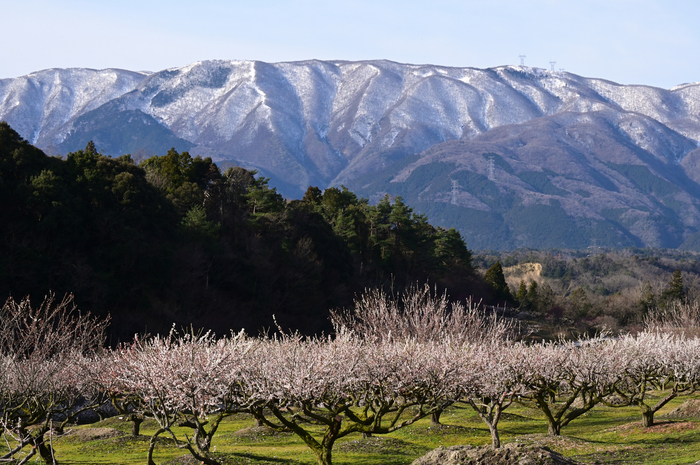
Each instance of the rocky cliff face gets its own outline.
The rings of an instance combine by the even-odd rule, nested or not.
[[[624,86],[598,79],[517,66],[481,69],[399,64],[385,61],[351,62],[312,61],[274,64],[246,61],[208,61],[154,73],[140,73],[118,70],[49,70],[14,79],[0,80],[0,118],[8,121],[26,139],[51,153],[64,153],[84,147],[89,139],[108,154],[162,155],[171,147],[214,158],[220,165],[235,164],[258,169],[289,197],[300,197],[308,185],[326,186],[343,184],[374,200],[382,194],[400,195],[435,222],[460,229],[472,248],[627,246],[696,247],[700,216],[700,84],[687,84],[668,90],[642,86]]]

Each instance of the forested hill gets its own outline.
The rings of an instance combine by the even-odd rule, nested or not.
[[[354,294],[367,287],[390,286],[397,291],[412,283],[430,281],[459,297],[482,292],[481,280],[474,274],[469,251],[458,231],[433,227],[399,198],[383,198],[375,207],[346,189],[310,187],[302,200],[286,201],[264,178],[237,166],[223,172],[210,160],[171,150],[166,155],[151,157],[137,164],[128,154],[115,159],[100,154],[92,143],[64,158],[50,157],[21,138],[7,123],[1,122],[0,133],[0,298],[32,296],[38,303],[47,292],[73,293],[80,309],[101,315],[111,314],[113,341],[131,338],[135,332],[166,332],[172,324],[211,328],[220,334],[244,328],[251,333],[274,325],[273,314],[281,326],[313,334],[328,329],[328,309],[351,305]]]

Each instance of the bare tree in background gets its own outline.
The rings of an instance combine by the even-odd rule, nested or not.
[[[649,308],[644,320],[644,326],[648,331],[669,334],[685,336],[687,338],[700,337],[700,306],[697,301],[687,302],[683,302],[679,300],[671,301],[665,308],[655,307]]]
[[[336,332],[343,330],[352,332],[366,340],[390,340],[399,341],[407,339],[415,339],[421,341],[449,340],[456,343],[466,342],[479,343],[495,340],[511,340],[520,330],[514,322],[500,318],[469,299],[465,303],[451,302],[446,292],[440,295],[428,284],[421,286],[415,285],[398,297],[393,297],[379,289],[369,290],[356,298],[352,310],[331,310],[331,321]]]

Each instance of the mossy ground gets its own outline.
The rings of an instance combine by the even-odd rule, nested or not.
[[[694,464],[700,457],[700,417],[670,417],[664,416],[689,399],[684,397],[674,400],[657,415],[657,425],[645,429],[641,423],[641,416],[635,408],[598,407],[563,429],[561,438],[548,437],[546,424],[538,411],[515,405],[508,409],[500,424],[502,442],[531,442],[545,445],[579,462],[589,464]],[[334,449],[334,464],[342,465],[408,464],[426,452],[437,447],[462,444],[481,445],[490,443],[488,429],[470,409],[459,405],[449,408],[442,417],[443,426],[432,427],[427,419],[389,435],[370,438],[353,435],[338,441]],[[128,435],[130,425],[116,417],[94,424],[73,427],[70,434],[53,440],[58,460],[64,465],[103,464],[144,464],[150,435],[155,429],[155,423],[149,420],[142,425],[142,436],[133,438]],[[255,427],[252,418],[246,415],[236,415],[225,420],[215,438],[214,451],[225,464],[261,465],[268,464],[310,465],[315,463],[313,453],[292,433],[276,433]],[[155,463],[173,465],[196,465],[172,440],[163,437],[156,446]]]

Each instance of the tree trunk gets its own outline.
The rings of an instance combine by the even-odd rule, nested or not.
[[[548,419],[548,434],[551,436],[560,436],[561,426],[561,424],[555,421],[551,420]]]
[[[40,456],[46,465],[58,465],[58,462],[56,461],[53,449],[51,445],[46,443],[44,438],[44,434],[41,434],[35,439],[34,444]]]
[[[28,464],[31,459],[36,455],[36,449],[33,448],[28,454],[28,455],[24,457],[21,461],[17,462],[17,465],[24,465]],[[15,462],[11,462],[9,463],[13,463]]]
[[[136,437],[140,435],[140,426],[144,419],[136,415],[132,415],[130,418],[131,424],[132,422],[131,433],[132,437]]]
[[[150,439],[149,444],[147,455],[147,465],[156,465],[153,459],[153,454],[157,440],[157,436],[158,436],[166,430],[161,428],[153,434]]]
[[[674,390],[665,397],[660,400],[652,407],[645,405],[647,404],[641,403],[639,405],[642,410],[642,418],[644,427],[650,427],[654,425],[654,418],[655,412],[659,411],[663,407],[669,402],[673,399],[678,396],[678,392]]]
[[[206,454],[201,454],[196,451],[191,445],[188,445],[187,448],[191,454],[196,460],[199,463],[206,465],[221,465],[221,463],[211,458]]]
[[[432,427],[441,426],[440,418],[443,411],[441,409],[434,411],[431,415],[431,425]]]
[[[493,448],[496,449],[501,447],[500,437],[498,431],[498,425],[503,407],[504,406],[500,403],[491,404],[489,408],[485,406],[480,407],[471,399],[469,399],[468,403],[477,413],[482,420],[488,427],[491,435]],[[497,402],[504,402],[503,397]]]
[[[489,425],[489,427],[491,435],[492,443],[492,448],[497,449],[501,447],[501,444],[499,435],[498,430],[496,425]]]
[[[555,395],[546,393],[544,394],[539,394],[534,398],[539,408],[544,414],[547,421],[548,427],[548,434],[551,436],[560,436],[560,431],[562,426],[561,421],[556,419],[555,416],[550,409],[550,407],[545,399],[545,397],[553,402],[554,396]]]
[[[332,465],[332,446],[328,447],[322,447],[318,449],[314,449],[315,454],[318,465]]]

